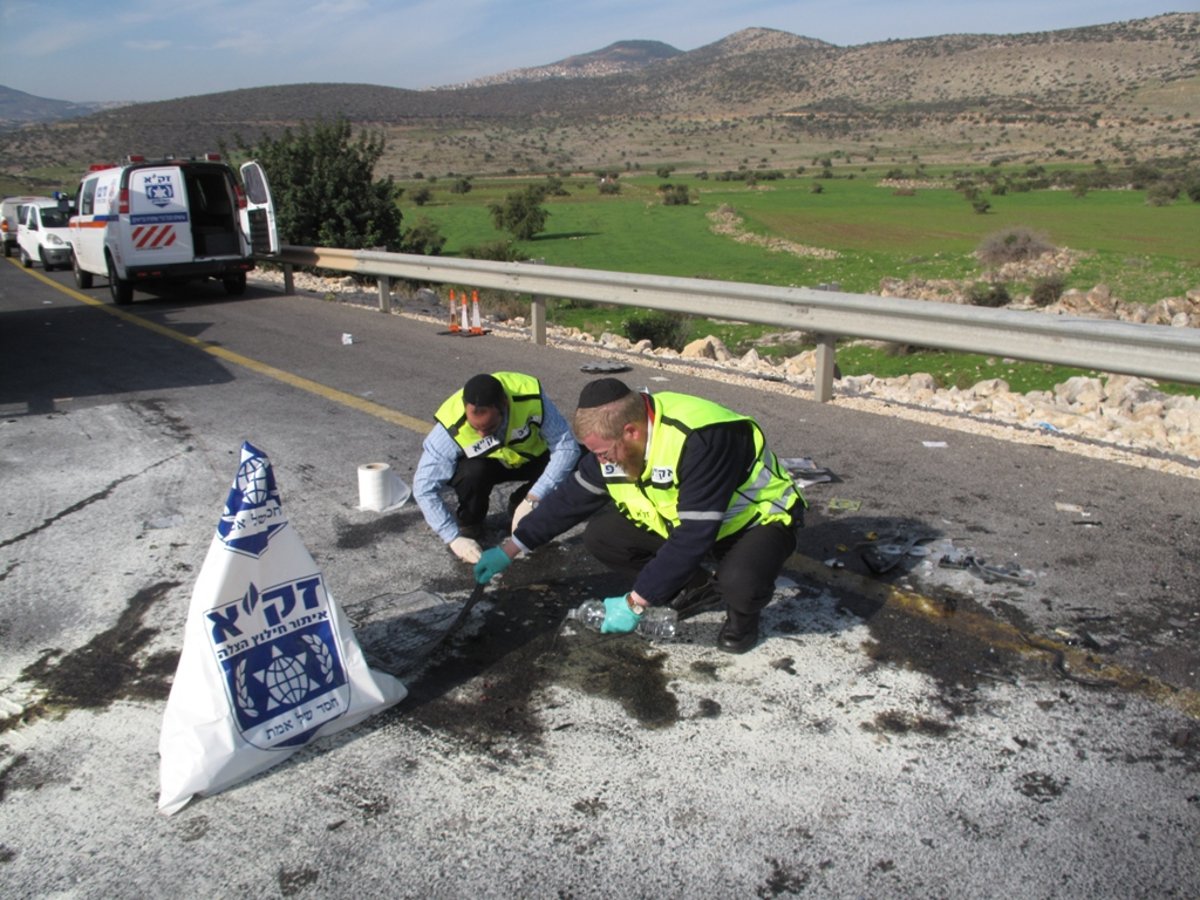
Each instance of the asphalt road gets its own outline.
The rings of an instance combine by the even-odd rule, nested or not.
[[[1079,456],[1059,437],[1035,446],[848,408],[664,366],[639,366],[622,376],[635,385],[700,393],[757,417],[779,456],[810,457],[836,479],[810,488],[808,527],[765,619],[765,641],[741,658],[712,648],[719,612],[689,621],[675,644],[575,633],[561,625],[567,608],[623,587],[588,558],[575,534],[515,565],[432,657],[419,651],[470,595],[470,577],[425,526],[413,504],[383,515],[358,510],[357,466],[386,461],[409,481],[433,408],[474,372],[511,368],[536,374],[568,415],[594,358],[501,337],[447,337],[435,322],[258,288],[229,301],[216,283],[114,309],[103,287],[77,293],[66,274],[0,265],[0,462],[6,498],[0,542],[0,856],[0,890],[5,896],[348,895],[445,897],[572,896],[888,896],[1155,897],[1200,895],[1200,679],[1195,632],[1200,616],[1200,481]],[[373,664],[401,675],[410,697],[349,731],[322,740],[256,779],[164,817],[157,812],[157,738],[193,585],[246,439],[270,455],[289,521],[319,565]],[[1033,582],[940,566],[914,555],[877,574],[871,549],[923,536]]]

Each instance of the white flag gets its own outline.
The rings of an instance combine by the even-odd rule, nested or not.
[[[171,815],[197,794],[214,794],[274,765],[319,736],[343,730],[403,699],[407,690],[395,677],[368,667],[348,621],[329,592],[323,576],[285,516],[269,459],[251,444],[243,444],[239,468],[192,595],[180,659],[165,712],[160,739],[160,811]]]

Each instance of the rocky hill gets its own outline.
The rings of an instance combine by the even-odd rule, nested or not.
[[[537,81],[552,78],[589,78],[635,71],[659,61],[678,55],[683,52],[661,41],[618,41],[600,50],[576,55],[542,66],[517,69],[481,78],[462,84],[446,86],[442,89],[472,88],[504,83]]]
[[[41,97],[0,85],[0,130],[10,129],[33,123],[50,122],[82,117],[107,109],[115,108],[126,104],[122,102],[98,103],[78,103]]]
[[[190,154],[280,131],[301,122],[340,116],[384,133],[392,153],[384,162],[389,174],[574,170],[633,164],[650,168],[662,161],[708,168],[809,163],[817,153],[963,161],[1044,159],[1052,155],[1089,159],[1193,154],[1200,138],[1200,13],[1180,13],[1084,28],[1012,35],[951,35],[841,47],[771,29],[751,28],[687,53],[652,42],[624,42],[583,57],[506,75],[495,83],[422,91],[349,84],[307,84],[257,88],[128,106],[57,124],[39,125],[0,135],[0,160],[10,173],[34,166],[75,165],[132,152]]]

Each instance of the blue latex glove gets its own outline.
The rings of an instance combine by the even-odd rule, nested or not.
[[[629,633],[635,630],[641,617],[631,610],[626,595],[621,595],[614,597],[607,598],[603,601],[606,613],[601,629],[601,633]]]
[[[512,561],[502,548],[497,546],[484,550],[479,561],[474,567],[474,573],[477,583],[485,584],[508,568]]]

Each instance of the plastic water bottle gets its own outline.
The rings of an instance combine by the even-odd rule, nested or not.
[[[642,636],[652,639],[673,639],[677,633],[677,612],[669,607],[650,607],[640,616],[636,630]],[[593,631],[600,631],[606,615],[604,604],[601,600],[590,600],[569,611],[567,618],[578,622]]]
[[[678,621],[677,611],[669,607],[650,607],[642,614],[637,627],[638,633],[647,638],[652,639],[667,640],[676,638]]]
[[[606,613],[603,602],[599,600],[590,600],[585,602],[578,607],[569,611],[568,619],[574,620],[594,631],[600,632]]]

